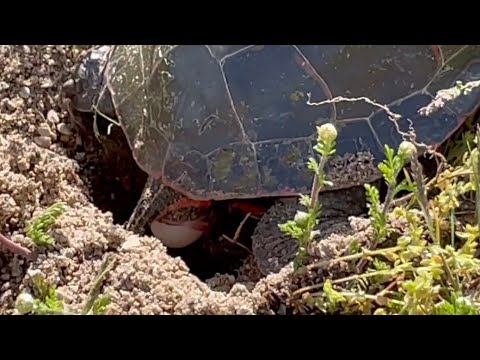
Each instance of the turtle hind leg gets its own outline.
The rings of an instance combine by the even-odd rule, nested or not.
[[[252,251],[257,265],[262,274],[266,276],[270,273],[276,273],[293,260],[298,249],[298,245],[295,239],[284,233],[279,229],[278,225],[284,223],[293,218],[300,207],[296,202],[287,200],[278,202],[268,209],[268,211],[263,215],[255,229],[252,238]]]
[[[293,219],[298,210],[305,211],[304,207],[299,204],[296,198],[290,199],[282,199],[272,206],[263,216],[256,227],[252,236],[252,251],[259,269],[264,276],[272,273],[276,273],[293,261],[298,250],[297,240],[284,233],[277,226]],[[345,233],[344,229],[350,227],[348,217],[362,215],[365,211],[365,193],[362,187],[353,187],[355,188],[322,193],[319,200],[322,205],[321,217],[317,229],[321,233],[314,241],[321,241],[335,232]]]

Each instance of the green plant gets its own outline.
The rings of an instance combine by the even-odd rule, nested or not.
[[[402,145],[411,151],[406,152],[412,164],[412,177],[415,182],[411,190],[415,193],[416,204],[415,208],[398,207],[389,212],[390,218],[405,219],[408,225],[404,232],[398,235],[396,246],[375,250],[362,249],[361,252],[336,259],[331,262],[366,260],[370,265],[364,272],[337,279],[328,279],[323,283],[300,289],[297,294],[318,289],[322,291],[310,294],[311,302],[322,311],[348,313],[354,312],[384,314],[478,314],[480,308],[477,302],[465,294],[469,284],[480,276],[480,261],[475,255],[480,232],[477,224],[449,224],[443,227],[444,232],[454,228],[453,241],[449,244],[440,244],[437,230],[440,226],[440,220],[448,222],[452,217],[437,218],[439,204],[447,203],[448,207],[442,211],[448,213],[459,206],[459,201],[445,201],[441,199],[453,199],[475,188],[471,181],[475,179],[474,162],[470,156],[465,159],[464,169],[447,170],[439,179],[442,184],[438,186],[442,191],[429,202],[423,174],[412,145],[406,143]],[[378,196],[369,196],[373,201],[374,212],[370,211],[370,217],[375,237],[386,219],[379,215]],[[469,177],[470,181],[462,180],[459,174]],[[310,270],[322,264],[310,264]],[[380,166],[382,173],[386,170],[385,166]],[[367,187],[367,192],[372,192],[371,187]],[[477,156],[473,150],[471,156]],[[446,176],[453,173],[457,176]]]
[[[332,260],[314,262],[306,265],[306,269],[312,271],[345,262],[352,263],[351,273],[339,278],[326,278],[321,282],[302,287],[293,293],[294,298],[307,305],[326,313],[352,314],[419,314],[454,315],[479,314],[480,306],[473,288],[480,280],[480,261],[477,257],[477,247],[480,236],[480,147],[480,132],[478,129],[472,142],[476,146],[473,150],[466,146],[464,155],[459,153],[460,147],[456,147],[455,166],[442,162],[441,171],[427,183],[423,168],[418,158],[420,145],[412,141],[405,141],[400,145],[396,154],[392,148],[385,147],[386,160],[378,165],[388,190],[382,205],[378,189],[371,185],[365,185],[368,209],[373,238],[368,246],[357,241],[347,249],[347,255]],[[463,199],[473,198],[475,206],[475,218],[473,222],[459,211]],[[386,108],[371,101],[367,102],[386,110],[394,121],[400,117]],[[352,99],[338,98],[330,101],[358,101],[364,98]],[[454,89],[457,93],[469,90],[460,86]],[[403,172],[405,180],[398,184],[398,177]],[[402,198],[396,198],[400,192],[407,192]],[[427,149],[440,158],[439,154]]]
[[[29,238],[38,246],[45,246],[54,244],[54,240],[52,236],[48,234],[48,230],[54,225],[56,221],[65,211],[65,207],[63,203],[59,202],[54,204],[47,208],[44,212],[33,219],[27,224],[26,233]]]
[[[367,206],[369,210],[369,215],[372,220],[372,225],[374,229],[375,239],[375,244],[384,242],[389,234],[388,223],[388,212],[395,196],[401,191],[412,191],[412,185],[406,178],[399,185],[397,181],[399,173],[401,172],[412,150],[404,143],[400,146],[398,154],[395,154],[395,151],[387,145],[385,145],[385,151],[386,159],[377,166],[380,170],[387,185],[387,194],[383,206],[380,201],[380,195],[377,188],[369,184],[364,185],[366,192],[367,202]]]
[[[63,301],[60,299],[54,286],[46,281],[44,277],[41,274],[37,273],[31,277],[34,286],[34,290],[37,295],[35,298],[30,294],[25,292],[20,294],[17,298],[16,303],[16,308],[20,314],[27,314],[29,313],[39,315],[50,315],[54,314],[58,315],[66,313]]]
[[[313,157],[308,160],[308,168],[313,174],[313,183],[310,195],[301,195],[300,200],[300,204],[306,207],[306,211],[297,211],[294,220],[290,220],[283,224],[278,225],[280,229],[294,238],[298,241],[299,248],[294,261],[294,265],[295,269],[299,269],[306,262],[308,251],[308,246],[316,235],[314,228],[318,223],[318,219],[321,213],[321,205],[319,201],[319,193],[325,187],[332,184],[326,180],[325,171],[325,167],[328,161],[335,153],[335,147],[337,135],[337,129],[331,124],[325,124],[317,128],[317,144],[313,147],[319,157],[319,161]]]
[[[32,276],[32,280],[36,297],[27,292],[23,292],[16,298],[16,308],[19,313],[23,315],[29,314],[36,315],[73,315],[77,314],[68,309],[58,294],[54,285],[47,282],[41,273],[36,273]],[[111,303],[109,295],[98,296],[99,290],[103,282],[109,273],[113,269],[114,263],[108,256],[102,264],[100,272],[94,281],[91,289],[88,294],[80,314],[83,315],[102,315],[106,313],[107,306]]]

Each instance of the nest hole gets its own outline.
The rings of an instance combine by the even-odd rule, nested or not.
[[[103,117],[97,114],[97,126],[101,137],[100,141],[94,134],[92,125],[94,120],[93,114],[77,114],[77,126],[82,142],[74,151],[76,155],[80,154],[81,175],[84,181],[88,184],[90,200],[102,211],[111,212],[115,223],[123,225],[127,222],[141,195],[147,176],[138,166],[133,158],[122,130]],[[226,238],[233,239],[237,230],[245,215],[239,211],[228,211],[228,202],[217,202],[214,206],[215,221],[210,235],[183,249],[168,249],[169,255],[181,257],[189,267],[192,273],[204,281],[216,274],[233,274],[250,254],[251,244],[250,238],[258,219],[250,218],[246,221],[239,236],[234,243]],[[146,235],[153,235],[147,231]]]

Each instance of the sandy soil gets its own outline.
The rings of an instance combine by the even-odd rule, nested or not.
[[[40,270],[48,280],[56,284],[65,301],[74,311],[79,310],[107,254],[115,259],[115,266],[104,283],[100,293],[110,295],[112,300],[108,308],[108,314],[281,314],[293,311],[295,307],[289,300],[291,292],[302,284],[302,280],[293,280],[291,267],[287,266],[277,274],[262,278],[250,258],[234,274],[220,274],[204,282],[192,274],[182,259],[169,256],[159,241],[148,237],[141,237],[127,232],[119,225],[115,224],[111,213],[101,211],[92,204],[89,195],[89,184],[82,180],[79,161],[85,154],[73,152],[79,140],[71,124],[64,100],[60,94],[61,86],[69,77],[79,50],[71,46],[0,46],[0,71],[3,75],[0,87],[0,232],[15,242],[33,251],[37,258],[31,261],[0,247],[0,314],[15,314],[14,302],[20,291],[31,290],[31,274]],[[56,242],[55,246],[47,249],[36,247],[25,235],[26,222],[50,205],[62,200],[66,205],[66,211],[59,219],[52,232]],[[338,255],[345,244],[337,239],[332,247],[318,250],[318,258]]]

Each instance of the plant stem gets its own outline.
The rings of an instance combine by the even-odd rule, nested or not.
[[[462,169],[458,169],[460,170],[455,170],[449,175],[445,176],[441,179],[439,181],[436,177],[432,179],[427,182],[425,187],[427,191],[434,185],[437,184],[441,184],[445,181],[450,180],[450,179],[459,177],[471,175],[473,171]],[[414,195],[414,193],[409,193],[399,198],[392,200],[392,204],[393,206],[397,206],[401,205],[401,204],[409,201]]]
[[[439,254],[441,258],[445,268],[447,276],[449,279],[456,292],[459,290],[459,286],[458,282],[454,277],[448,264],[447,261],[442,253]]]
[[[319,214],[317,214],[319,207],[319,195],[320,191],[323,187],[324,183],[324,168],[328,160],[327,156],[322,155],[318,167],[318,172],[315,172],[311,191],[310,200],[309,212],[315,212],[315,217],[310,217],[306,225],[306,230],[302,233],[301,240],[299,246],[298,255],[295,260],[294,264],[297,269],[303,262],[307,254],[307,247],[313,237],[312,234],[316,224],[316,220]]]
[[[383,276],[392,275],[392,276],[396,274],[395,268],[391,269],[385,270],[380,270],[368,273],[359,274],[353,275],[339,279],[333,280],[331,280],[332,285],[333,284],[337,284],[354,280],[358,280],[365,279],[378,276]]]
[[[319,178],[317,174],[315,174],[312,186],[311,195],[311,202],[309,208],[310,211],[317,211],[318,206],[319,202],[318,195],[321,188]],[[309,219],[306,230],[307,231],[303,232],[302,243],[300,244],[301,248],[306,247],[312,237],[312,232],[315,226],[315,222],[314,219]],[[320,163],[322,165],[323,157]]]
[[[319,193],[320,191],[323,187],[323,181],[319,181],[321,176],[323,180],[324,175],[324,168],[327,162],[327,156],[321,156],[321,158],[319,164],[319,169],[318,167],[319,173],[315,174],[312,187],[311,194],[311,207],[314,211],[316,209],[319,203]]]
[[[413,176],[416,183],[416,195],[417,201],[423,213],[425,220],[427,224],[428,230],[432,239],[436,243],[438,243],[438,237],[437,239],[435,228],[428,207],[428,202],[425,184],[423,175],[422,166],[418,160],[416,152],[412,157],[412,161],[411,164],[413,172]]]
[[[30,260],[33,259],[33,252],[28,249],[14,242],[4,235],[0,233],[0,244],[1,244],[7,249],[13,253],[20,255]]]
[[[386,270],[380,270],[369,273],[359,274],[354,275],[335,280],[331,280],[331,284],[337,284],[354,280],[359,280],[377,276],[395,275],[395,269],[390,269]],[[293,296],[309,291],[323,288],[324,284],[323,282],[321,283],[304,287],[297,290],[292,293]]]
[[[388,187],[387,192],[384,203],[382,209],[382,216],[386,218],[387,212],[393,199],[394,193],[394,189],[396,184],[389,184]]]
[[[344,297],[351,298],[357,298],[357,297],[366,299],[376,301],[378,296],[374,295],[366,294],[358,294],[353,292],[341,291],[338,293],[344,296]],[[396,305],[404,305],[404,302],[399,300],[392,299],[388,299],[388,303],[389,302]],[[320,293],[315,293],[311,294],[313,297],[318,296],[320,296],[324,293],[318,292]]]
[[[110,260],[110,256],[107,256],[103,263],[102,262],[100,273],[95,280],[88,294],[86,301],[82,310],[82,315],[87,315],[92,308],[96,298],[98,292],[104,280],[108,274],[113,268],[115,262]]]
[[[44,311],[45,315],[79,315],[77,314],[67,310],[57,309],[43,308],[42,311],[43,313]]]
[[[476,218],[476,222],[478,227],[480,228],[480,173],[479,169],[480,165],[480,129],[477,125],[476,135],[477,143],[477,158],[475,159],[471,158],[473,177],[475,184],[474,189],[475,187],[475,198]]]
[[[450,221],[451,227],[450,233],[451,231],[451,246],[454,247],[455,243],[455,212],[453,208],[451,211]]]
[[[308,271],[309,270],[322,267],[326,265],[332,265],[341,262],[346,261],[350,261],[360,259],[364,257],[374,256],[386,254],[388,253],[400,251],[406,248],[402,246],[394,246],[396,247],[385,248],[377,250],[372,251],[367,249],[363,249],[362,252],[337,258],[332,260],[322,260],[314,263],[307,266]]]

